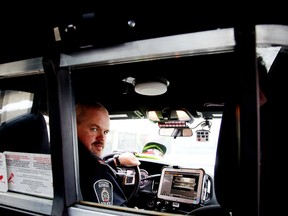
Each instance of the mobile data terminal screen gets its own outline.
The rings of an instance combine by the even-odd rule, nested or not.
[[[159,199],[189,204],[199,204],[201,201],[201,197],[203,186],[203,179],[206,172],[202,169],[177,168],[166,167],[162,170],[159,188],[157,195]]]

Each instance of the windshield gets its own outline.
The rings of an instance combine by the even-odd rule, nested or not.
[[[166,146],[167,150],[162,160],[171,164],[185,167],[200,168],[204,168],[206,172],[213,175],[216,151],[220,126],[221,122],[221,118],[211,120],[211,125],[208,139],[204,141],[197,141],[197,131],[204,129],[200,123],[206,121],[201,118],[197,119],[189,126],[192,130],[194,134],[190,137],[176,137],[178,138],[163,136],[159,136],[159,129],[158,125],[152,122],[147,119],[111,120],[110,131],[103,154],[104,155],[108,154],[114,151],[125,151],[141,153],[146,143],[153,142],[159,143]]]

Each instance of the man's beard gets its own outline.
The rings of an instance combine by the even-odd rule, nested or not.
[[[99,157],[100,157],[102,152],[103,152],[104,147],[104,143],[101,141],[96,141],[91,144],[90,152],[94,154]]]

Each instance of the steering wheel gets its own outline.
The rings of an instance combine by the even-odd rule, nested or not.
[[[117,175],[118,179],[120,179],[123,192],[124,192],[127,198],[127,203],[131,202],[138,192],[140,187],[141,178],[141,174],[139,166],[130,166],[132,167],[122,166],[122,165],[117,167]],[[114,152],[104,156],[103,158],[105,161],[109,159],[114,157],[115,155],[122,154],[118,152]],[[134,178],[134,182],[135,183],[131,184],[130,180],[131,173],[133,174]]]

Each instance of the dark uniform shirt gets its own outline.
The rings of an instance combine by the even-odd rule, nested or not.
[[[80,184],[83,200],[95,202],[108,205],[112,205],[125,206],[127,199],[119,184],[117,179],[116,172],[107,162],[98,157],[93,155],[84,145],[84,144],[78,141],[79,145],[79,164]]]

